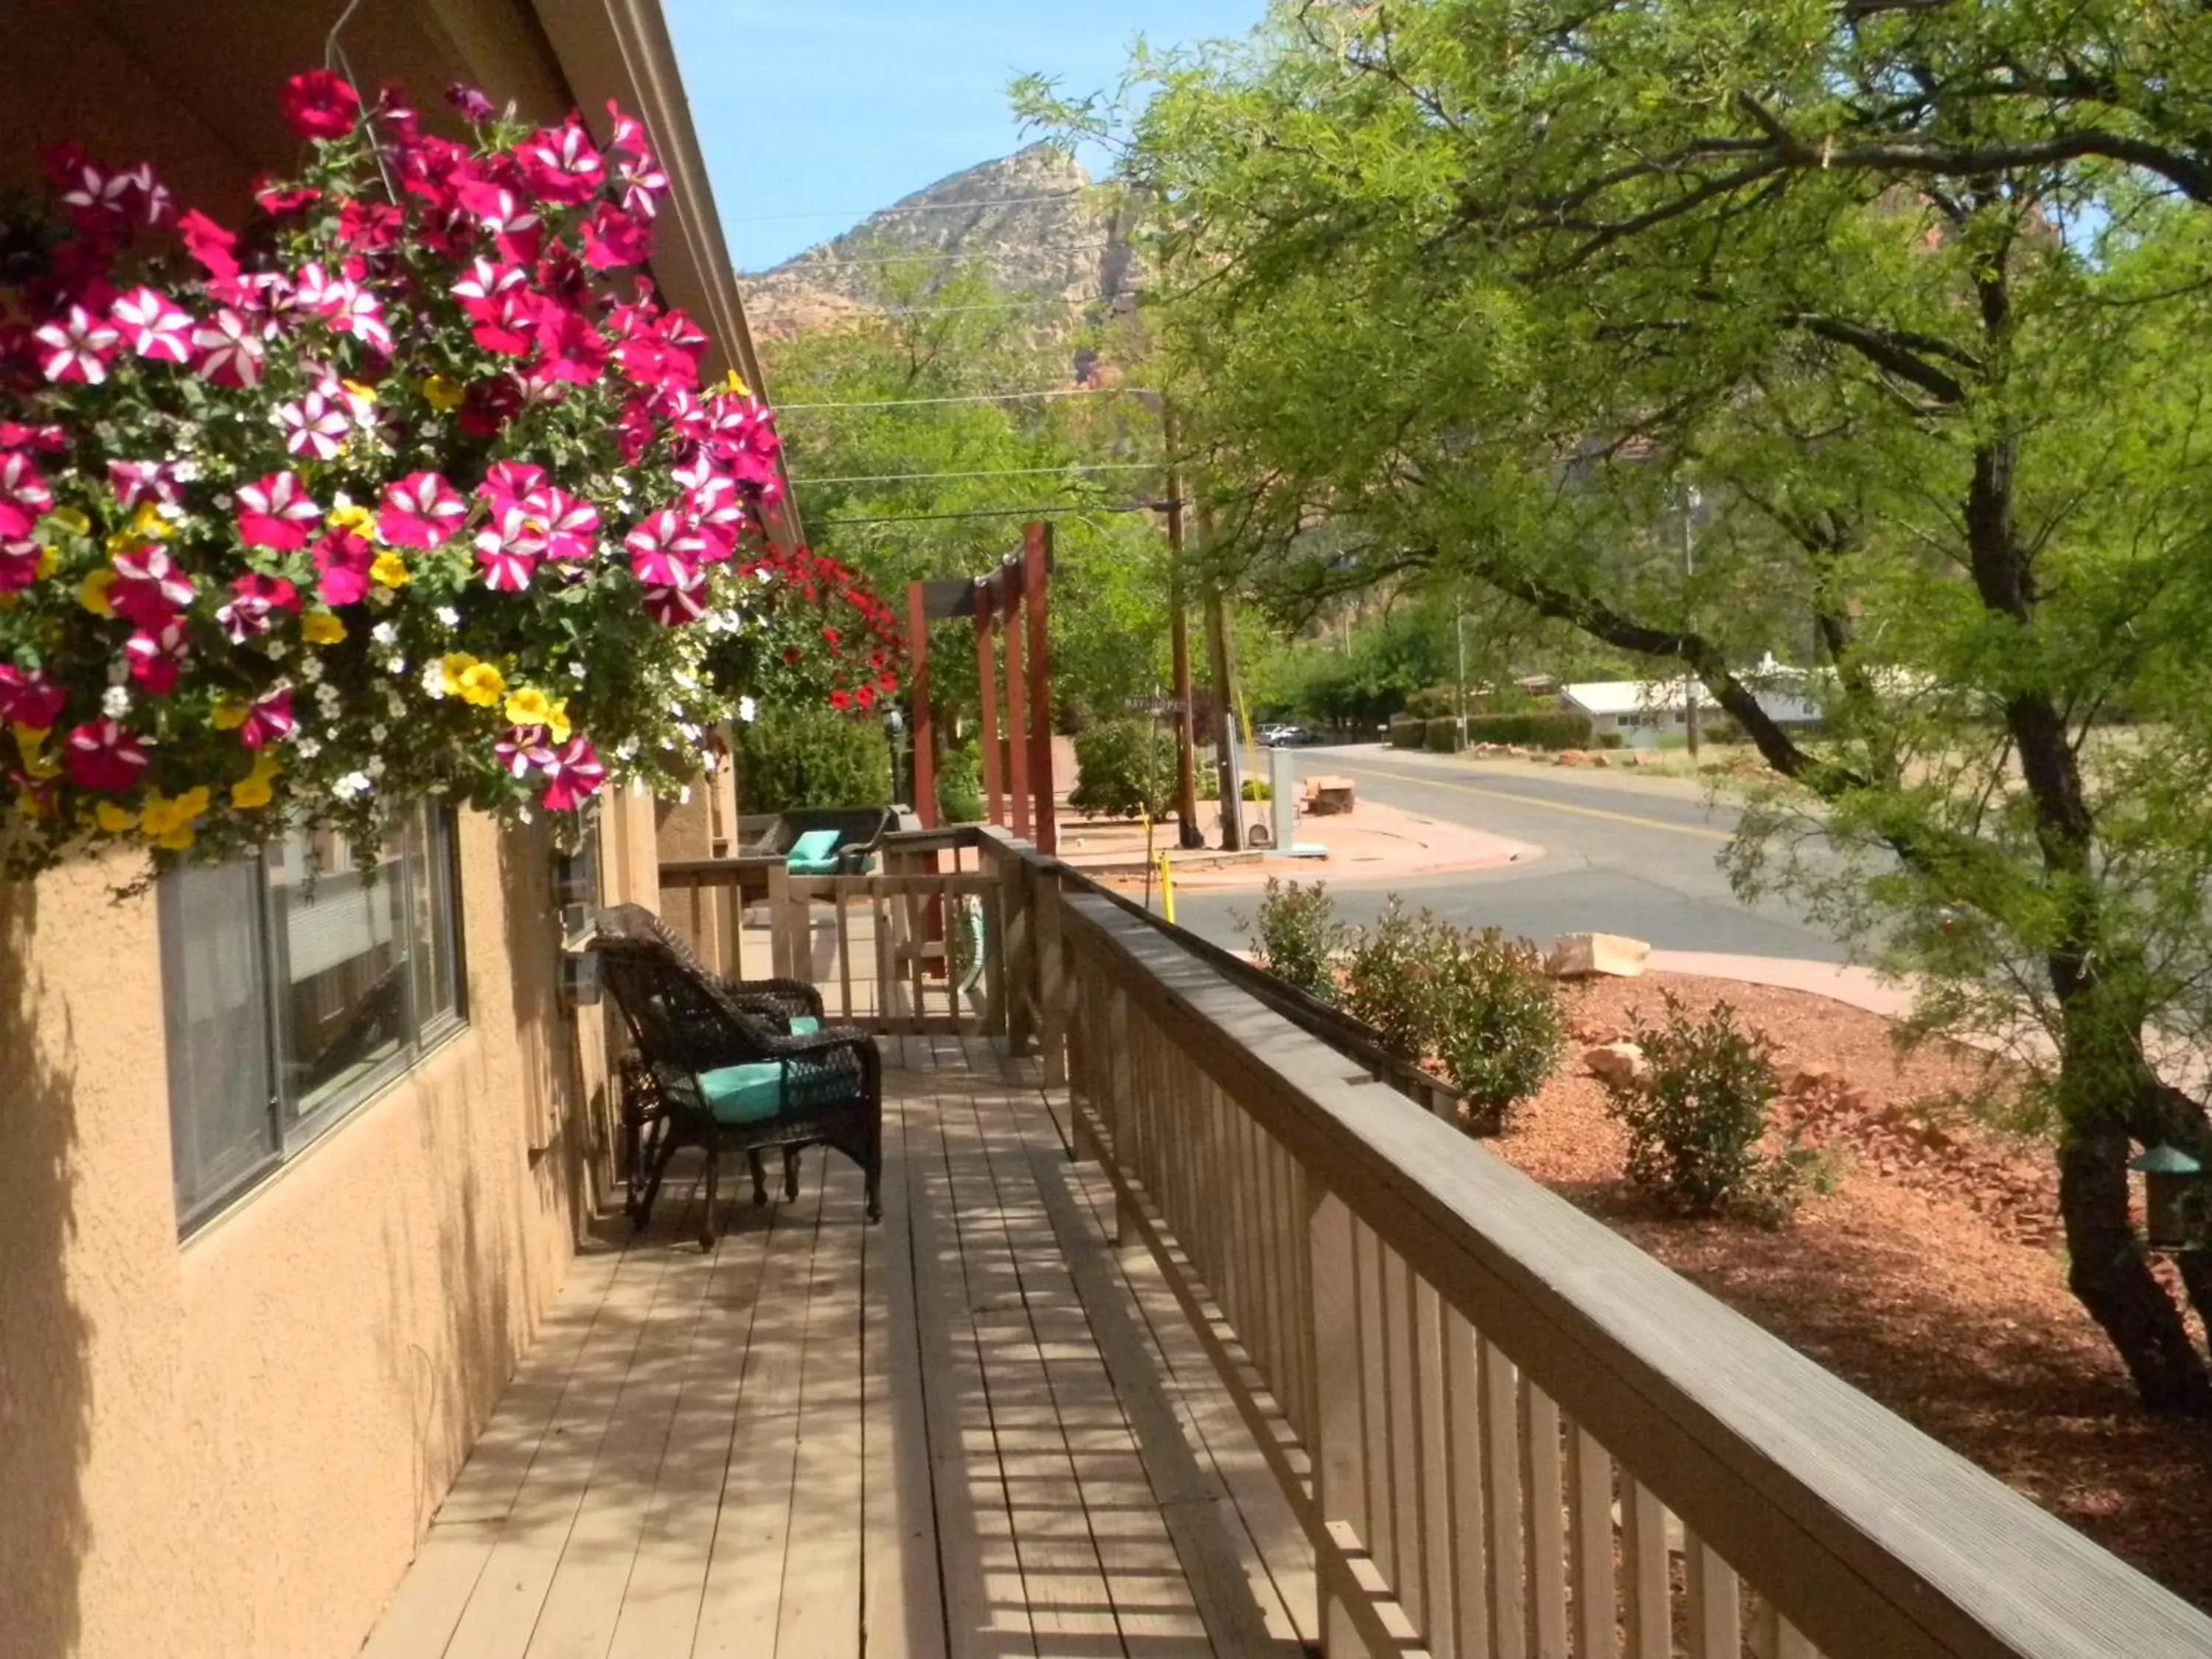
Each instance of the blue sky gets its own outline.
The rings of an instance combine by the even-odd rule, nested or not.
[[[1243,33],[1260,19],[1265,0],[663,0],[732,257],[742,270],[759,270],[845,229],[869,212],[966,167],[1012,152],[1022,140],[1003,94],[1009,80],[1031,70],[1058,76],[1071,93],[1111,88],[1126,65],[1128,46],[1140,33],[1156,47]],[[1097,172],[1102,158],[1082,158]]]

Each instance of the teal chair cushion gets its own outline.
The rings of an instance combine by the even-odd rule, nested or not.
[[[700,1075],[699,1083],[705,1094],[707,1110],[720,1122],[737,1125],[758,1123],[775,1117],[782,1109],[782,1064],[777,1060],[745,1063],[708,1071]],[[689,1094],[689,1085],[680,1085]]]
[[[793,844],[787,856],[787,869],[796,873],[835,873],[835,860],[832,857],[841,833],[835,829],[809,830],[800,836]]]
[[[822,1030],[820,1019],[811,1016],[795,1016],[789,1020],[788,1030],[791,1035],[809,1035],[817,1033]]]

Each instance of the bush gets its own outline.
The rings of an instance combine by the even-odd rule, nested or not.
[[[1447,715],[1431,719],[1425,722],[1425,747],[1429,751],[1449,753],[1459,750],[1459,727],[1456,717]]]
[[[1541,952],[1527,939],[1510,939],[1494,927],[1475,933],[1448,930],[1450,949],[1439,953],[1439,982],[1435,1000],[1436,1051],[1448,1075],[1468,1096],[1471,1130],[1488,1135],[1503,1130],[1510,1110],[1540,1089],[1561,1059],[1565,1042],[1565,1018],[1556,983],[1545,974]]]
[[[748,813],[774,811],[890,805],[892,790],[890,750],[884,734],[875,719],[842,714],[825,708],[768,710],[740,729],[737,751],[740,805]]]
[[[1322,1002],[1333,1004],[1340,1000],[1334,965],[1352,931],[1337,918],[1324,882],[1316,882],[1310,888],[1270,877],[1259,908],[1256,927],[1240,913],[1231,912],[1232,924],[1248,933],[1256,963],[1287,983]]]
[[[1745,733],[1741,726],[1730,716],[1701,711],[1699,721],[1700,740],[1718,744],[1738,744],[1745,741]]]
[[[1146,720],[1126,718],[1102,722],[1077,735],[1075,744],[1079,782],[1069,796],[1069,804],[1085,815],[1131,817],[1144,814],[1156,819],[1172,812],[1176,775],[1174,734]]]
[[[1578,710],[1553,708],[1530,712],[1469,715],[1468,743],[1513,744],[1555,749],[1588,748],[1592,742],[1592,718]]]
[[[1220,790],[1218,771],[1210,765],[1198,769],[1197,795],[1200,801],[1215,801],[1219,799]],[[1266,802],[1272,799],[1271,785],[1266,781],[1255,778],[1245,778],[1241,786],[1242,799],[1247,802]]]
[[[1771,1045],[1763,1035],[1742,1028],[1730,1006],[1718,1003],[1703,1019],[1692,1018],[1670,992],[1661,1025],[1631,1033],[1646,1057],[1648,1073],[1640,1079],[1605,1079],[1609,1113],[1625,1124],[1630,1139],[1626,1170],[1630,1182],[1683,1215],[1705,1216],[1734,1207],[1767,1223],[1779,1223],[1793,1207],[1796,1171],[1793,1158],[1769,1158],[1759,1150],[1777,1083]]]
[[[1423,719],[1404,714],[1391,717],[1389,727],[1389,741],[1391,747],[1400,749],[1417,749],[1422,746],[1425,738],[1426,720]]]
[[[1458,694],[1455,686],[1440,685],[1423,689],[1410,695],[1406,701],[1404,711],[1407,715],[1417,719],[1428,720],[1456,712]]]
[[[1417,916],[1407,915],[1399,898],[1393,895],[1373,926],[1358,933],[1346,957],[1343,1003],[1348,1012],[1376,1030],[1387,1049],[1417,1064],[1433,1050],[1438,1025],[1436,1006],[1440,957],[1449,951],[1449,930],[1425,909]]]
[[[940,763],[936,783],[937,801],[940,822],[948,824],[981,823],[986,816],[981,791],[980,755],[972,746],[949,750]]]
[[[1595,732],[1596,747],[1604,750],[1619,750],[1626,746],[1626,735],[1618,730],[1607,730]]]

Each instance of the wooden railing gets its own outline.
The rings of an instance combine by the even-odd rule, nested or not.
[[[964,830],[897,849],[900,872],[783,888],[778,939],[848,939],[848,908],[894,945],[874,957],[878,1020],[934,1016],[895,943],[928,937],[916,910],[935,897],[976,897],[996,920],[989,988],[975,1017],[1072,1085],[1078,1156],[1097,1159],[1115,1190],[1120,1231],[1157,1258],[1316,1549],[1325,1651],[1332,1657],[1425,1651],[1443,1659],[2199,1659],[2212,1653],[2212,1620],[1684,1280],[1291,1020],[1177,933],[1001,832]],[[783,963],[822,976],[823,962],[793,945]]]

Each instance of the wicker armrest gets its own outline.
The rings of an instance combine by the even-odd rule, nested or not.
[[[873,1039],[869,1034],[856,1028],[837,1027],[807,1034],[770,1036],[764,1044],[769,1054],[777,1057],[799,1057],[847,1047],[873,1048]]]

